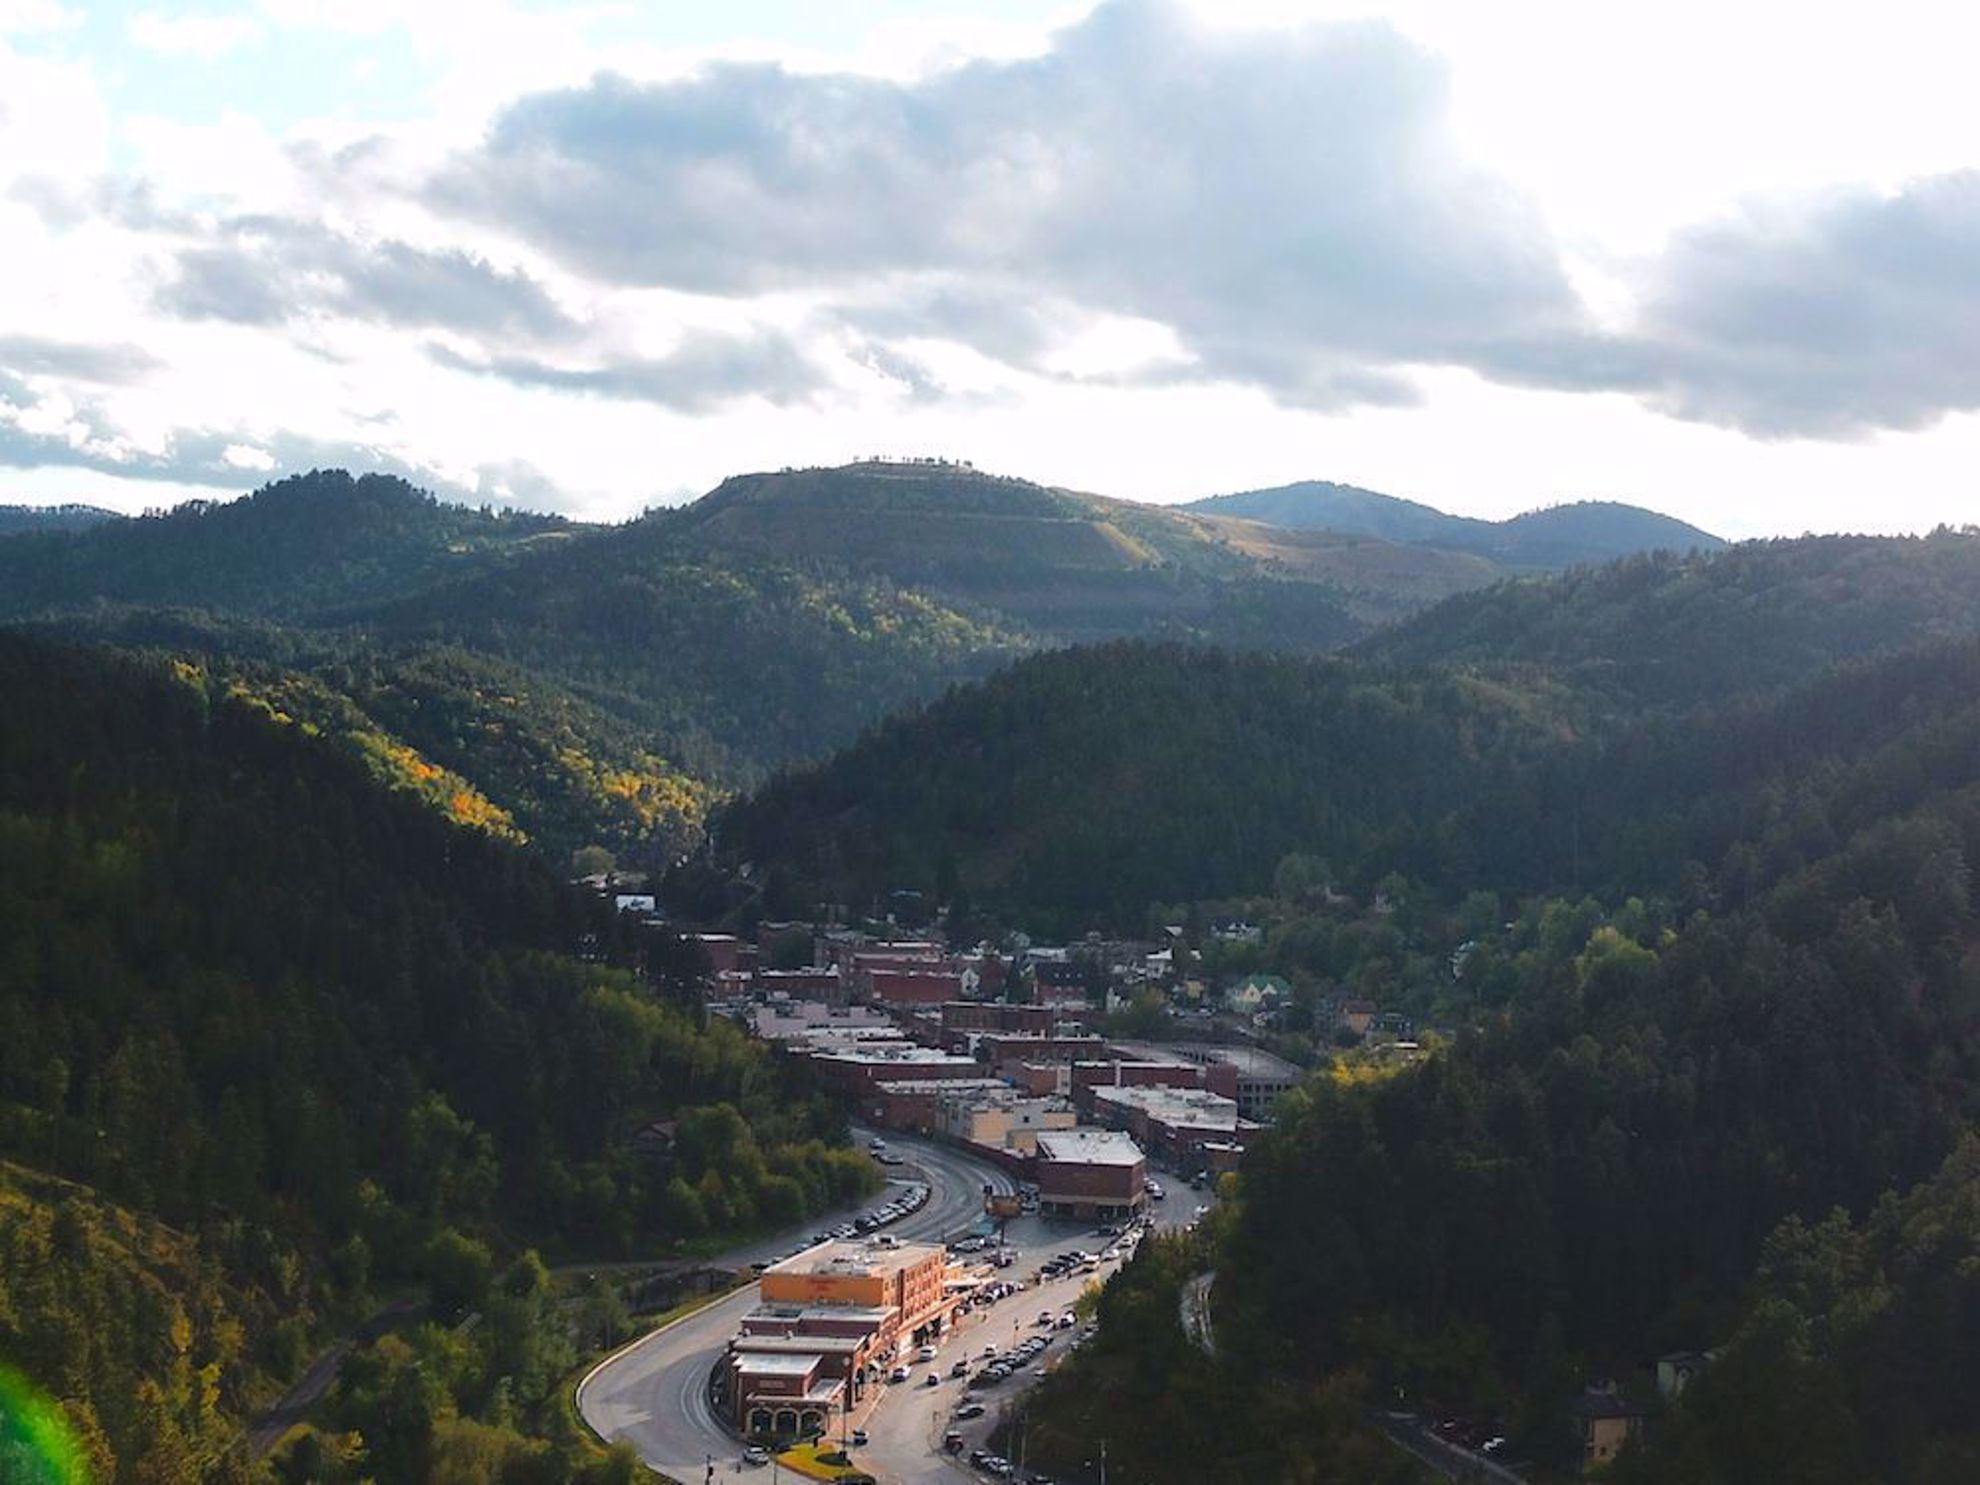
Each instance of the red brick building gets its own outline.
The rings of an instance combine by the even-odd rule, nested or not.
[[[1088,1220],[1119,1220],[1141,1210],[1146,1203],[1146,1162],[1143,1153],[1130,1137],[1117,1131],[1080,1130],[1039,1132],[1034,1170],[1042,1212]]]

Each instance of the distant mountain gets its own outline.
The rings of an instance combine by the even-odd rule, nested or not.
[[[75,532],[104,523],[123,519],[117,512],[84,504],[66,503],[52,506],[0,505],[0,538],[31,532]]]
[[[1615,502],[1586,501],[1531,511],[1498,523],[1487,523],[1497,534],[1484,550],[1511,566],[1561,568],[1579,564],[1599,564],[1644,552],[1665,551],[1680,553],[1718,551],[1728,544],[1721,538],[1682,521],[1643,508]]]
[[[1557,569],[1578,564],[1600,563],[1645,550],[1712,550],[1725,546],[1724,540],[1684,522],[1637,507],[1613,502],[1582,502],[1538,510],[1498,522],[1451,515],[1422,504],[1350,486],[1316,481],[1212,497],[1187,504],[1183,509],[1297,529],[1319,528],[1471,553],[1518,570]]]
[[[1160,635],[1297,650],[1327,649],[1360,631],[1501,575],[1490,563],[1376,541],[1261,530],[1249,524],[995,476],[961,465],[871,462],[841,467],[735,477],[677,515],[674,532],[693,548],[809,562],[828,561],[987,607],[1053,643]]]
[[[283,715],[345,741],[383,777],[496,834],[527,836],[558,858],[592,840],[655,865],[693,843],[712,801],[845,744],[878,719],[1035,650],[1129,638],[1319,655],[1507,574],[1492,558],[1361,532],[1293,528],[1100,497],[938,462],[868,462],[842,467],[735,476],[695,503],[611,528],[445,504],[395,478],[323,471],[280,481],[240,500],[0,542],[0,616],[175,654]],[[1450,519],[1391,501],[1414,521]]]
[[[404,594],[516,554],[535,543],[561,540],[571,527],[558,517],[446,505],[395,477],[319,470],[279,481],[235,502],[191,502],[155,516],[101,522],[80,530],[34,532],[0,545],[0,618],[107,604],[167,605],[290,618]]]

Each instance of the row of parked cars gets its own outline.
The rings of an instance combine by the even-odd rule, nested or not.
[[[758,1273],[805,1250],[832,1239],[848,1239],[873,1233],[925,1206],[930,1196],[929,1187],[920,1183],[911,1183],[904,1187],[900,1194],[882,1206],[829,1229],[813,1233],[805,1243],[775,1258],[753,1262],[751,1268]]]
[[[917,1182],[906,1185],[898,1196],[874,1210],[864,1213],[830,1230],[813,1235],[812,1244],[823,1242],[829,1238],[846,1239],[874,1232],[922,1208],[929,1201],[930,1189],[924,1184]]]
[[[985,1365],[973,1380],[972,1385],[978,1387],[993,1387],[999,1385],[1031,1363],[1051,1342],[1050,1334],[1035,1334],[1018,1343],[1010,1349],[1001,1353],[993,1346],[984,1348]],[[1048,1312],[1041,1317],[1042,1324],[1056,1324],[1054,1317]],[[1071,1320],[1069,1313],[1064,1319]]]

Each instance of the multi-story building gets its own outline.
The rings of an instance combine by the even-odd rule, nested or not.
[[[1202,1156],[1207,1146],[1242,1148],[1261,1126],[1240,1116],[1237,1101],[1202,1089],[1155,1086],[1092,1087],[1089,1092],[1092,1115],[1100,1124],[1129,1133],[1144,1149],[1190,1171],[1209,1166]]]
[[[1146,1161],[1142,1151],[1128,1135],[1114,1131],[1076,1129],[1038,1133],[1035,1168],[1041,1212],[1078,1218],[1120,1220],[1145,1206]]]
[[[1111,1050],[1124,1059],[1154,1061],[1185,1061],[1209,1068],[1220,1065],[1234,1070],[1235,1085],[1230,1095],[1236,1098],[1241,1116],[1259,1122],[1268,1121],[1276,1101],[1299,1082],[1303,1075],[1301,1069],[1282,1058],[1256,1047],[1236,1044],[1213,1044],[1178,1042],[1163,1044],[1116,1042]]]

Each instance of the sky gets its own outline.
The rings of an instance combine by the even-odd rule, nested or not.
[[[1630,500],[1734,537],[1925,529],[1980,520],[1980,90],[1970,85],[1980,14],[1936,0],[1851,6],[1288,0],[764,0],[571,5],[502,0],[216,0],[196,6],[0,0],[0,502],[86,501],[128,511],[233,495],[310,466],[398,472],[445,497],[615,519],[695,497],[732,473],[884,455],[945,456],[1053,484],[1162,503],[1310,478],[1343,481],[1486,518],[1576,499]]]

